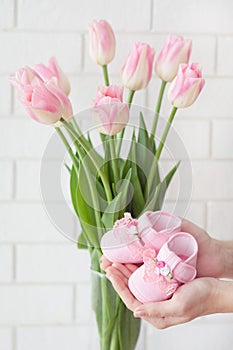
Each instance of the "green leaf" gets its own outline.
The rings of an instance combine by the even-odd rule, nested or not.
[[[137,342],[140,329],[141,320],[139,318],[135,319],[132,312],[126,308],[122,301],[121,302],[119,307],[118,328],[120,345],[119,349],[135,349],[136,344]]]
[[[122,194],[123,193],[119,193],[109,204],[106,209],[102,217],[102,221],[106,229],[109,229],[113,227],[113,225],[117,218],[118,212],[117,207],[118,209],[120,201]]]
[[[85,237],[84,231],[82,231],[79,236],[78,239],[77,245],[78,249],[88,249],[88,243]]]
[[[83,231],[87,233],[86,238],[90,246],[99,246],[99,243],[97,227],[96,216],[99,212],[95,213],[95,210],[98,210],[98,204],[95,200],[95,206],[93,203],[92,193],[91,192],[92,190],[96,191],[96,188],[93,188],[93,181],[94,183],[93,177],[87,177],[85,171],[86,170],[82,166],[79,172],[79,177],[78,179],[74,168],[72,168],[70,180],[70,189],[73,206],[78,217]],[[85,193],[85,198],[83,197]]]
[[[68,165],[67,163],[63,164],[65,165],[65,167],[69,173],[71,173],[71,169]]]
[[[182,161],[178,161],[178,162],[169,172],[166,176],[164,180],[167,184],[167,188],[168,187],[173,177],[181,162]]]
[[[152,211],[161,210],[165,196],[167,189],[180,163],[179,161],[169,172],[163,180],[162,182],[157,185],[154,192],[152,196],[149,197],[149,200],[148,200],[144,209],[144,212],[148,211]]]
[[[149,138],[146,125],[145,122],[142,112],[140,112],[140,121],[138,137],[138,143],[145,146],[147,148],[148,148]]]
[[[119,193],[118,194],[108,205],[102,217],[102,221],[106,229],[108,229],[112,228],[114,223],[119,216],[121,212],[123,212],[125,208],[127,203],[128,191],[130,183],[131,175],[131,171],[130,169],[126,177],[122,182],[118,189]]]
[[[76,213],[79,217],[78,208],[77,197],[78,179],[74,166],[72,166],[70,178],[70,192],[73,206]]]
[[[90,136],[90,132],[88,132],[87,135],[87,137],[90,147],[93,148],[93,144]]]
[[[144,192],[144,196],[146,200],[151,197],[151,193],[153,193],[153,191],[161,181],[160,176],[159,168],[158,163],[157,161],[155,165],[155,170],[153,174],[153,176],[149,176],[151,169],[151,165],[150,163],[150,168],[148,174],[148,179],[145,188]]]
[[[144,118],[142,113],[140,113],[140,125],[138,137],[138,142],[136,146],[137,170],[139,179],[141,186],[142,191],[144,194],[145,198],[147,198],[147,179],[148,179],[151,166],[151,162],[150,159],[154,158],[155,152],[155,142],[153,139],[151,140],[149,135],[147,129]],[[155,188],[160,181],[159,175],[158,177],[156,173],[157,180],[154,184]],[[155,176],[153,179],[155,180]]]
[[[133,132],[132,138],[131,145],[128,158],[130,162],[130,167],[132,170],[131,182],[134,188],[134,191],[131,206],[131,210],[132,214],[134,217],[138,217],[141,212],[142,211],[145,204],[145,202],[141,185],[140,180],[138,174],[138,169],[137,165],[138,163],[136,149],[137,144],[136,139],[135,132]]]

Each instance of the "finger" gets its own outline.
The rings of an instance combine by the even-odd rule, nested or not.
[[[126,278],[129,278],[131,276],[132,272],[127,266],[128,265],[124,265],[119,263],[113,263],[113,265],[111,265],[123,273]]]
[[[109,276],[108,277],[117,293],[119,294],[126,307],[132,311],[133,311],[138,307],[142,304],[136,299],[133,296],[129,290],[127,284],[125,284],[123,280],[116,274],[109,274]]]
[[[198,234],[196,233],[201,234],[203,231],[203,229],[202,229],[198,226],[190,221],[186,219],[182,219],[181,230],[185,232],[188,232],[192,234]]]
[[[112,266],[111,266],[106,269],[106,274],[107,278],[111,279],[109,277],[113,275],[116,276],[117,276],[126,284],[124,285],[128,285],[128,279],[121,271],[116,268]]]
[[[100,265],[101,269],[105,270],[110,266],[112,265],[112,261],[111,263],[103,254],[101,258],[100,257],[101,262]]]
[[[128,263],[130,264],[125,264],[125,265],[131,272],[132,274],[137,268],[138,270],[138,266],[134,264]]]

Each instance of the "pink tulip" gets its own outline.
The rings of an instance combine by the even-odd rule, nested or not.
[[[98,89],[97,96],[96,100],[94,101],[93,114],[94,119],[99,132],[109,135],[113,135],[118,133],[125,127],[128,122],[129,118],[129,108],[127,104],[123,103],[122,96],[123,98],[123,87],[113,85],[108,87],[101,87]]]
[[[177,75],[171,84],[168,90],[168,98],[173,105],[178,108],[182,108],[187,107],[193,104],[197,98],[201,91],[206,81],[202,77],[201,66],[197,63],[193,63],[189,65],[187,64],[180,64]]]
[[[59,66],[56,59],[53,56],[49,61],[48,66],[47,66],[43,64],[37,64],[32,67],[32,68],[35,73],[35,75],[37,75],[45,82],[55,78],[57,81],[58,86],[60,86],[66,94],[67,95],[69,95],[70,91],[70,85],[69,81],[67,77]]]
[[[16,73],[14,80],[14,85],[17,85],[18,87],[23,86],[27,84],[30,84],[34,77],[37,77],[46,83],[47,82],[53,80],[54,84],[56,84],[68,95],[70,91],[70,84],[68,79],[61,69],[58,65],[55,58],[51,57],[53,58],[50,58],[48,66],[46,66],[43,64],[37,64],[31,67],[26,66],[23,68],[19,69]]]
[[[178,70],[179,64],[184,63],[188,63],[190,57],[192,45],[192,41],[189,39],[185,39],[181,36],[169,35],[167,38],[167,42],[161,51],[156,61],[155,66],[155,70],[158,76],[163,80],[167,82],[171,82],[176,76]]]
[[[89,27],[89,49],[90,55],[94,62],[102,66],[106,65],[112,61],[115,55],[115,51],[116,43],[115,36],[111,26],[107,21],[103,20],[97,21],[95,19]]]
[[[45,83],[42,79],[37,76],[33,75],[34,73],[29,67],[25,67],[16,72],[16,75],[10,79],[11,83],[16,89],[18,98],[26,109],[30,116],[35,120],[42,123],[47,124],[54,124],[58,122],[62,117],[66,120],[71,118],[73,113],[71,104],[68,98],[62,89],[58,85],[54,84],[53,79]]]
[[[155,52],[156,51],[147,44],[141,43],[135,43],[132,50],[129,54],[121,70],[121,75],[122,81],[124,86],[131,90],[139,90],[145,88],[148,84],[151,78],[152,74],[152,69]]]

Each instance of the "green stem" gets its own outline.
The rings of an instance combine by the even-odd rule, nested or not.
[[[121,152],[122,143],[125,131],[125,127],[120,133],[117,146],[116,147],[116,154],[119,158],[120,150]],[[128,101],[128,105],[130,109],[132,102],[135,92],[135,90],[129,90]]]
[[[108,70],[107,65],[104,65],[102,66],[104,78],[105,84],[107,86],[109,86],[110,85],[109,80]]]
[[[129,109],[132,103],[133,98],[135,93],[135,90],[129,90],[128,101],[128,103]]]
[[[177,111],[177,107],[173,107],[173,108],[170,115],[165,128],[161,139],[159,144],[158,149],[157,149],[155,158],[158,160],[159,160],[160,156],[164,146],[166,139],[172,123],[174,118]]]
[[[110,146],[110,150],[111,158],[113,169],[113,176],[115,184],[116,184],[119,178],[119,170],[117,164],[116,154],[115,143],[115,135],[111,136],[110,136],[109,140]]]
[[[147,183],[146,192],[149,195],[155,174],[157,165],[167,137],[169,131],[173,120],[177,111],[177,108],[175,107],[174,106],[171,112],[165,128],[162,136],[157,150],[154,158],[152,164],[149,174]]]
[[[160,111],[163,97],[165,89],[167,83],[166,81],[162,81],[161,84],[161,86],[158,98],[156,107],[155,112],[154,118],[151,131],[151,139],[154,139],[157,127]]]
[[[73,126],[77,133],[81,135],[82,133],[80,128],[75,118],[73,116],[71,119],[71,122]]]
[[[77,176],[78,176],[79,171],[78,166],[77,159],[72,150],[65,136],[61,130],[60,128],[56,127],[55,128],[56,132],[57,132],[64,144],[68,152],[74,166]]]
[[[110,186],[107,178],[104,172],[102,171],[100,166],[98,166],[96,159],[95,159],[90,151],[89,147],[87,147],[81,136],[75,131],[71,125],[62,118],[60,120],[67,130],[68,131],[74,136],[75,140],[76,141],[81,145],[90,158],[97,171],[99,174],[104,186],[108,202],[110,202],[112,199],[112,194]]]
[[[60,129],[61,128],[55,128],[57,132],[61,138],[64,144],[67,149],[72,160],[76,171],[77,177],[79,174],[79,169],[77,164],[77,160],[74,154],[73,153],[71,148],[67,140],[64,135]],[[99,228],[103,227],[102,226],[100,215],[100,211],[94,210],[96,222],[97,232],[99,233]],[[90,184],[90,190],[92,198],[93,203],[95,203],[95,208],[98,203],[98,199],[95,192]],[[85,162],[83,162],[84,169],[86,174],[87,178],[90,182],[91,185],[91,182],[90,175],[88,169],[86,169]],[[82,159],[82,156],[79,149],[77,150],[79,157],[79,159]],[[95,237],[95,243],[97,247],[99,243],[99,242]],[[72,141],[74,142],[75,141],[74,137],[72,137]],[[101,234],[99,234],[99,239],[100,237],[101,239]],[[94,245],[94,242],[91,243]]]
[[[97,193],[94,188],[93,190],[91,175],[90,172],[85,163],[85,161],[81,163],[83,164],[86,177],[88,183],[89,181],[89,186],[90,192],[94,206],[94,212],[96,224],[97,233],[99,238],[99,241],[96,236],[95,238],[97,248],[98,247],[102,234],[101,229],[103,226],[101,220],[99,205],[99,200],[97,194]]]

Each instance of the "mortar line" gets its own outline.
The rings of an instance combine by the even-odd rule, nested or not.
[[[17,28],[18,24],[18,1],[16,0],[14,0],[14,16],[13,14],[14,18],[13,16],[14,20],[14,25],[15,29]]]

